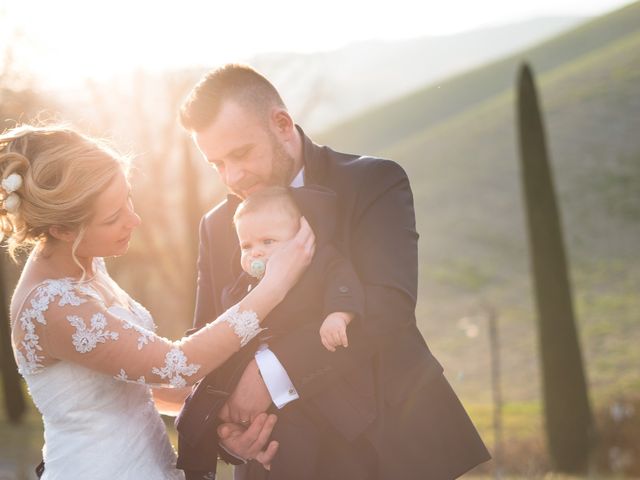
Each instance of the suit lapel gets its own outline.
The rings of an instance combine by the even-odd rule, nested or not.
[[[305,185],[315,184],[324,185],[324,179],[326,171],[326,165],[322,153],[322,148],[312,142],[310,138],[306,136],[302,128],[296,125],[296,127],[301,135],[303,140],[303,163],[305,167],[305,177],[304,179]]]

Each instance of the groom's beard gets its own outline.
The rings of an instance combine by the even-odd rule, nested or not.
[[[272,150],[272,168],[269,177],[265,179],[258,178],[254,175],[250,175],[245,178],[239,183],[229,188],[233,193],[242,198],[246,198],[249,190],[258,185],[265,187],[268,186],[288,186],[291,182],[293,178],[295,161],[274,135],[270,133],[270,137]]]
[[[286,150],[274,135],[270,133],[272,144],[273,159],[272,164],[272,170],[268,184],[272,186],[288,186],[293,179],[295,161],[291,155]]]

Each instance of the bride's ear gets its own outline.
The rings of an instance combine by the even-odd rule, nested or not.
[[[56,239],[65,242],[74,242],[77,236],[77,231],[71,230],[66,227],[58,225],[50,226],[48,231],[50,236]]]

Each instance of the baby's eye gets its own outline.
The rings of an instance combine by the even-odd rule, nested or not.
[[[275,240],[271,239],[266,239],[263,241],[264,245],[269,245],[275,242]]]
[[[248,244],[242,244],[241,246],[241,250],[245,251],[251,248],[252,247]]]

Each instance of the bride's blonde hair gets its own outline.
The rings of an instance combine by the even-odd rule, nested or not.
[[[20,200],[18,206],[7,210],[5,200],[11,192],[0,187],[0,233],[7,239],[10,256],[15,260],[16,251],[51,239],[50,228],[56,226],[79,233],[74,243],[72,251],[75,262],[80,265],[75,255],[76,250],[83,237],[84,231],[93,213],[93,206],[97,196],[104,191],[120,172],[128,172],[129,160],[116,154],[103,142],[83,135],[67,127],[59,126],[38,127],[29,125],[21,125],[0,134],[0,182],[14,173],[22,177],[22,184],[14,193]]]

